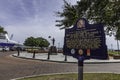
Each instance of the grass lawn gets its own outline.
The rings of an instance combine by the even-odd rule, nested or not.
[[[41,76],[28,78],[22,79],[18,79],[21,80],[78,80],[78,75],[76,74],[61,74],[57,75],[53,75]],[[120,80],[120,74],[104,73],[85,73],[84,76],[84,80]]]

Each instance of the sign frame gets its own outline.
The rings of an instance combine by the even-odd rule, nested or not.
[[[72,57],[79,59],[77,60],[81,59],[81,55],[82,57],[82,59],[108,59],[108,55],[107,51],[106,40],[104,31],[104,27],[103,24],[89,24],[87,20],[83,18],[81,18],[77,20],[75,25],[71,28],[67,29],[65,29],[65,34],[64,41],[63,54],[65,55],[74,56]]]

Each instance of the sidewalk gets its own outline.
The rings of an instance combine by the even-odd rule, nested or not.
[[[67,56],[67,61],[65,61],[65,56],[61,53],[56,54],[58,55],[50,55],[50,59],[48,61],[47,57],[48,59],[48,53],[37,53],[35,54],[35,58],[33,58],[33,53],[21,52],[19,56],[17,56],[18,54],[17,53],[12,55],[13,56],[23,58],[29,59],[33,59],[45,61],[59,62],[70,63],[77,63],[78,62],[77,59],[74,58],[70,56]],[[85,60],[84,63],[88,64],[95,63],[93,64],[97,63],[95,64],[100,63],[120,63],[120,59],[116,59],[115,61],[115,59],[103,60],[89,59],[91,60]]]

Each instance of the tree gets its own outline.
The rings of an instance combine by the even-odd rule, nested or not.
[[[120,7],[120,1],[118,0],[99,0],[101,1],[97,0],[93,0],[93,4],[90,8],[88,12],[87,18],[91,20],[96,23],[103,23],[106,27],[106,32],[110,35],[111,35],[115,32],[116,32],[118,28],[120,25],[120,16],[119,18],[120,14],[120,11],[119,13]]]
[[[3,34],[7,33],[7,30],[6,32],[2,26],[0,26],[0,33],[5,33]]]
[[[38,47],[42,47],[40,48],[44,47],[48,47],[50,44],[47,40],[41,37],[33,38],[35,37],[29,37],[25,40],[24,45],[28,46],[32,46],[33,48],[33,46]]]
[[[76,12],[77,14],[77,11],[74,5],[72,5],[68,3],[64,0],[64,3],[63,12],[58,12],[60,11],[56,12],[56,14],[58,17],[62,17],[64,19],[60,20],[56,20],[56,22],[60,23],[55,26],[57,26],[61,28],[59,29],[64,29],[64,28],[72,26],[75,22],[77,18],[78,18]]]
[[[36,38],[37,43],[38,41],[38,46],[42,48],[43,47],[48,47],[50,44],[47,40],[41,37],[37,37],[39,38]]]
[[[29,37],[25,40],[24,45],[29,46],[33,46],[31,47],[36,46],[37,46],[37,42],[34,37]]]
[[[58,17],[62,17],[62,19],[61,20],[57,20],[55,21],[59,23],[56,26],[60,27],[60,29],[63,29],[67,27],[73,26],[78,18],[85,18],[89,21],[93,23],[102,23],[104,24],[106,28],[105,28],[107,33],[110,35],[114,33],[115,30],[115,33],[120,25],[120,7],[119,3],[120,5],[120,0],[83,0],[77,1],[76,5],[72,5],[66,1],[64,0],[64,2],[63,11],[61,12],[57,11],[59,12],[56,12],[56,14]]]

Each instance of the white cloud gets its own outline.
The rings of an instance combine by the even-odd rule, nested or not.
[[[59,42],[62,48],[64,40],[64,30],[59,30],[59,28],[57,27],[55,27],[55,20],[59,17],[56,17],[54,12],[62,10],[63,2],[62,0],[15,0],[13,1],[9,0],[9,2],[0,3],[6,4],[4,5],[0,5],[0,9],[2,12],[0,14],[0,26],[2,23],[4,27],[5,25],[5,30],[7,30],[9,34],[9,37],[12,34],[14,34],[13,40],[23,43],[26,38],[32,36],[36,37],[40,37],[40,36],[45,38],[49,40],[50,41],[48,38],[48,36],[51,36],[55,38],[56,40],[56,45],[57,47]],[[113,37],[111,38],[107,37],[107,44],[109,47],[110,49],[110,45],[113,44],[114,48],[116,48],[116,42]],[[66,0],[72,4],[73,4],[77,3],[75,2],[80,0],[78,0]],[[30,4],[27,2],[24,1],[30,1]],[[5,9],[5,10],[3,9],[4,7]],[[47,3],[44,3],[45,2]],[[19,10],[16,10],[17,9]],[[17,11],[14,11],[15,10]]]
[[[20,6],[20,7],[22,10],[25,16],[28,16],[29,14],[28,10],[27,9],[24,5],[25,5],[23,1],[24,0],[17,0]]]

